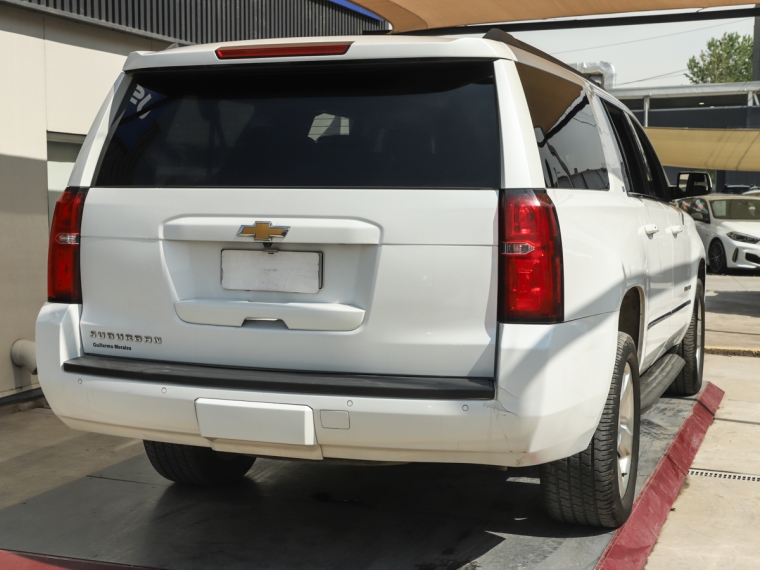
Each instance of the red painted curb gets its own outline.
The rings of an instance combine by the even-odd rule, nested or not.
[[[707,386],[700,395],[698,401],[703,405],[711,412],[713,416],[716,414],[721,401],[725,392],[713,384],[708,382]]]
[[[725,392],[713,384],[708,382],[693,407],[691,414],[687,417],[634,503],[632,513],[627,523],[616,532],[596,567],[596,570],[638,570],[643,569],[681,487],[696,454],[712,421]]]
[[[116,564],[93,561],[19,552],[0,550],[0,569],[5,570],[148,570],[150,569],[126,565]]]

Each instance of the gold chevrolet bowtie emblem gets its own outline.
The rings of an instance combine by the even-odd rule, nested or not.
[[[237,234],[240,237],[253,237],[257,241],[272,241],[272,238],[284,238],[287,234],[289,230],[289,226],[272,226],[271,222],[265,222],[257,221],[252,225],[247,226],[245,225],[241,226]]]

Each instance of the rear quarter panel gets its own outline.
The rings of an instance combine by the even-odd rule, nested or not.
[[[646,291],[646,254],[641,232],[646,219],[645,209],[640,200],[627,196],[623,182],[621,165],[612,137],[612,133],[603,110],[596,97],[591,96],[592,105],[601,134],[610,183],[609,190],[550,189],[549,193],[557,210],[563,248],[565,321],[606,313],[619,311],[623,297],[632,288]]]
[[[646,213],[640,201],[627,196],[622,179],[623,175],[612,132],[603,109],[596,99],[595,90],[576,74],[522,50],[514,50],[516,61],[538,68],[585,87],[588,93],[600,132],[610,179],[610,189],[606,191],[593,190],[549,189],[548,193],[555,205],[560,225],[564,261],[564,309],[565,321],[618,311],[625,293],[634,286],[645,292],[646,256],[640,233]],[[512,175],[507,157],[505,161],[505,188],[543,188],[545,184],[529,112],[522,86],[514,88],[510,103],[521,126],[509,132],[502,123],[504,141],[517,141],[525,146],[522,152],[527,164],[520,177]],[[519,85],[519,78],[514,63],[510,61],[502,64],[514,77],[514,85]],[[506,101],[500,100],[501,111],[504,115]],[[513,153],[505,150],[505,157]]]

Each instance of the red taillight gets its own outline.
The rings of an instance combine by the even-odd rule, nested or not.
[[[80,275],[80,234],[83,208],[88,189],[76,188],[67,188],[57,201],[51,226],[48,257],[48,301],[59,303],[82,303],[82,297]]]
[[[555,208],[550,198],[544,191],[522,190],[507,190],[502,192],[500,199],[499,236],[499,305],[498,314],[500,322],[530,322],[537,323],[560,322],[564,319],[562,248],[558,221]]]
[[[265,58],[280,57],[310,56],[327,55],[342,55],[346,53],[352,42],[329,43],[325,42],[321,43],[310,43],[230,47],[218,48],[215,53],[219,59]]]

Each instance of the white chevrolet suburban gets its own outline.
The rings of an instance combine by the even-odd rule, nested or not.
[[[87,137],[66,190],[56,205],[49,249],[49,299],[36,321],[40,384],[55,413],[71,428],[143,439],[149,460],[161,475],[180,484],[224,484],[243,478],[257,456],[324,461],[473,463],[501,466],[538,466],[547,512],[560,521],[610,527],[620,526],[631,512],[637,471],[640,416],[665,392],[695,394],[702,384],[705,254],[691,218],[670,204],[674,193],[642,128],[620,103],[565,65],[499,31],[481,38],[379,36],[237,42],[131,54]]]

